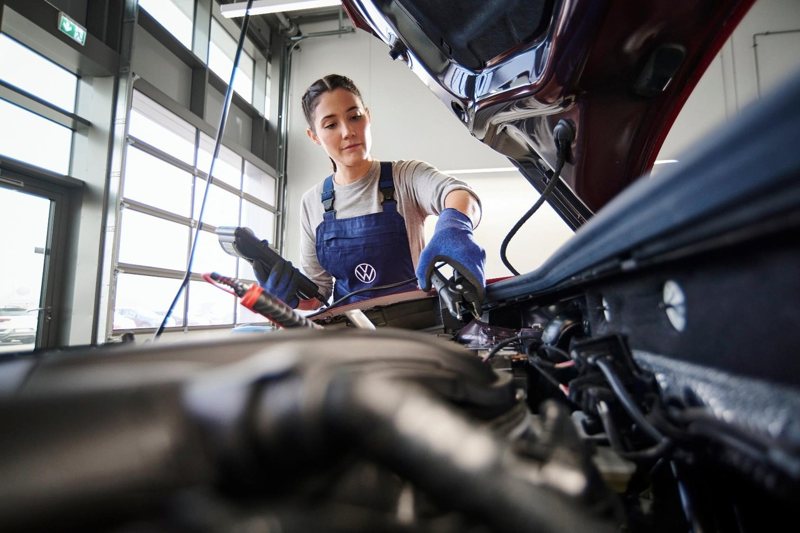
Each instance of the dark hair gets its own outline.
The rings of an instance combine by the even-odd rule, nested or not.
[[[336,74],[329,74],[311,84],[302,97],[302,106],[305,117],[310,128],[314,130],[313,114],[317,106],[320,97],[323,94],[340,88],[349,91],[359,98],[363,103],[363,99],[360,92],[352,80],[348,77]],[[331,159],[334,172],[337,170],[336,163]]]
[[[336,74],[329,74],[311,84],[302,97],[302,102],[303,112],[310,128],[314,129],[313,115],[319,100],[322,94],[341,88],[350,92],[362,99],[360,92],[352,80],[348,77]]]

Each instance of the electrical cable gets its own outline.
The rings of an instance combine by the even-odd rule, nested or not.
[[[569,395],[569,389],[548,372],[540,362],[549,364],[555,366],[542,360],[535,356],[528,356],[528,363],[533,367],[547,380],[567,396]],[[517,335],[503,340],[494,345],[488,354],[483,358],[482,362],[487,363],[504,347],[515,342],[520,342],[526,340],[539,340],[539,336],[521,335]]]
[[[543,377],[561,391],[565,396],[569,396],[569,389],[564,384],[559,381],[553,376],[544,368],[534,360],[532,358],[528,358],[528,363],[539,372],[542,377]]]
[[[528,363],[534,368],[548,381],[559,389],[565,396],[569,397],[569,387],[565,384],[559,381],[551,372],[551,370],[560,370],[568,366],[558,366],[565,363],[554,363],[542,359],[535,353],[528,355]],[[574,363],[570,360],[565,362],[566,363]]]
[[[488,363],[501,349],[510,344],[521,341],[525,340],[534,339],[538,340],[540,338],[536,336],[520,334],[510,338],[500,341],[493,346],[488,353],[482,360],[484,363]]]
[[[521,336],[514,336],[516,337],[509,338],[499,342],[492,347],[488,353],[483,359],[483,363],[488,363],[502,348],[520,340],[521,340]]]
[[[501,261],[515,276],[520,274],[510,263],[507,257],[507,249],[511,240],[519,230],[536,211],[540,208],[560,179],[560,174],[566,161],[570,157],[571,151],[571,147],[576,135],[575,127],[571,120],[567,119],[560,119],[553,129],[553,138],[556,150],[556,164],[550,180],[545,187],[539,198],[534,204],[512,228],[503,240],[500,251]]]
[[[634,461],[639,461],[660,459],[668,452],[672,445],[672,441],[666,438],[654,446],[642,450],[630,451],[626,450],[623,444],[614,422],[611,416],[610,410],[606,402],[601,400],[597,405],[597,411],[609,442],[617,454],[626,459]]]
[[[575,362],[573,360],[556,363],[543,359],[537,355],[531,355],[528,357],[532,358],[537,363],[545,368],[557,370],[568,368],[571,368],[575,366]]]
[[[547,352],[553,352],[563,357],[564,358],[564,362],[568,362],[573,361],[569,353],[555,346],[550,345],[546,344],[542,344],[540,348]]]
[[[171,315],[178,301],[186,288],[191,277],[191,270],[202,225],[202,220],[211,183],[215,164],[219,154],[234,90],[233,85],[236,73],[247,32],[253,0],[248,0],[235,55],[222,109],[219,125],[216,134],[214,148],[202,201],[197,219],[197,224],[185,273],[180,286],[162,321],[154,335],[153,340],[157,339],[163,333],[165,326]]]
[[[511,240],[532,215],[539,209],[555,186],[559,180],[561,171],[566,160],[559,155],[552,177],[533,206],[525,213],[511,229],[506,236],[501,244],[500,253],[501,259],[504,265],[515,275],[521,274],[512,266],[507,257],[507,249]]]
[[[594,360],[594,364],[600,369],[625,410],[639,427],[649,436],[658,443],[668,439],[646,419],[641,411],[633,399],[628,393],[612,367],[609,360],[605,358],[600,357]]]
[[[689,527],[689,533],[702,532],[702,528],[698,524],[694,514],[692,502],[687,488],[678,472],[676,464],[674,461],[670,461],[669,465],[677,486],[682,509]]]
[[[625,448],[623,444],[620,436],[611,417],[610,409],[609,408],[605,401],[601,400],[597,404],[597,412],[605,431],[606,435],[611,446],[617,453],[621,453],[625,452]]]
[[[537,355],[533,354],[529,355],[529,359],[534,361],[539,365],[550,370],[556,368],[555,364],[549,361],[546,361]]]
[[[416,276],[415,278],[411,278],[402,281],[384,285],[359,289],[350,292],[334,301],[329,305],[322,308],[306,316],[306,318],[313,318],[335,307],[345,300],[353,296],[364,292],[371,291],[385,290],[397,287],[416,281]]]
[[[210,273],[204,273],[202,276],[205,281],[206,281],[215,287],[231,295],[237,297],[236,293],[228,289],[215,281]]]

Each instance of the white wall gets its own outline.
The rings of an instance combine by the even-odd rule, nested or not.
[[[287,168],[287,228],[284,254],[294,262],[299,263],[299,205],[303,193],[330,173],[330,164],[324,151],[305,137],[306,124],[300,104],[301,95],[309,85],[326,74],[337,73],[350,76],[359,88],[373,120],[373,157],[383,160],[420,159],[469,183],[480,196],[484,205],[484,216],[475,236],[487,250],[487,277],[510,276],[499,260],[500,243],[510,228],[538,197],[537,193],[513,167],[509,161],[470,135],[466,129],[402,62],[393,62],[384,43],[360,30],[354,34],[305,40],[294,54],[290,96],[289,158]],[[572,233],[546,204],[518,235],[509,248],[509,259],[518,270],[527,271],[538,265]],[[461,174],[460,170],[506,168],[512,171]],[[304,34],[332,29],[330,25],[303,26]],[[431,232],[436,219],[429,217],[425,228]]]
[[[766,93],[800,68],[800,0],[762,0],[755,3],[714,60],[681,111],[662,147],[658,159],[679,159],[683,153],[749,104]]]

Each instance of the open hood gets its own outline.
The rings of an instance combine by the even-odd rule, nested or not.
[[[404,61],[477,138],[509,158],[540,192],[557,161],[552,130],[561,119],[568,120],[576,132],[559,182],[547,200],[574,230],[650,168],[671,125],[697,81],[754,0],[719,2],[651,2],[591,0],[461,0],[457,2],[432,2],[417,0],[342,0],[355,25],[370,32],[388,44],[391,56]]]

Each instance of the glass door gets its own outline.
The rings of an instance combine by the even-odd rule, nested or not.
[[[50,318],[49,310],[44,307],[43,281],[50,248],[48,241],[54,202],[48,198],[0,186],[0,226],[2,233],[0,268],[0,353],[7,352],[30,351],[36,347],[43,321]]]

